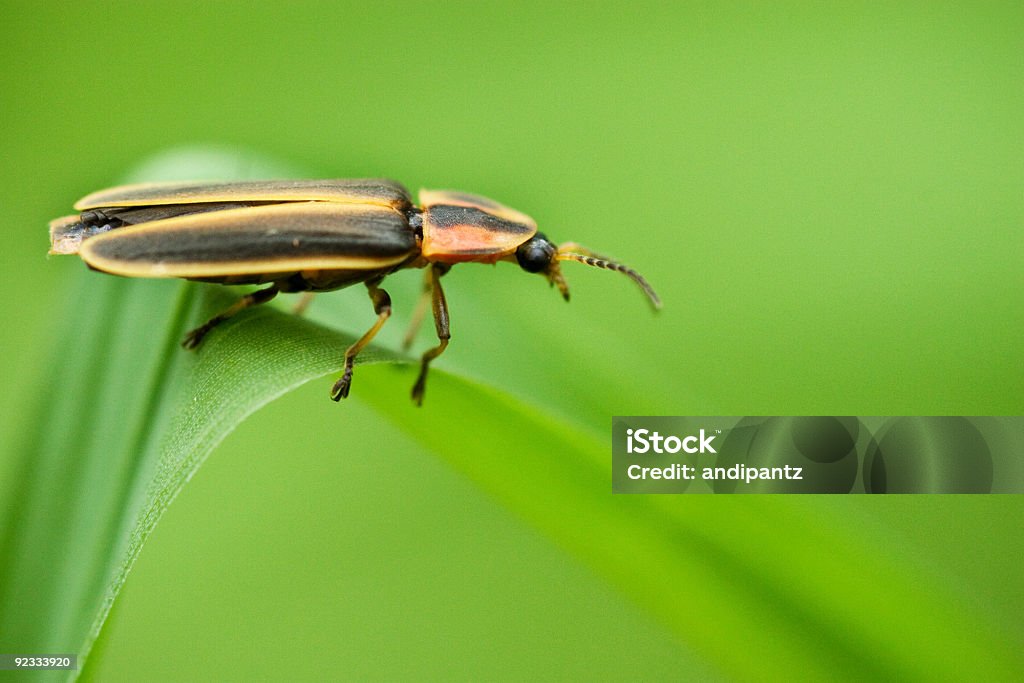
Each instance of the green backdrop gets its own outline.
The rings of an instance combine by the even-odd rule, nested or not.
[[[658,288],[666,308],[655,317],[624,277],[566,264],[572,304],[511,265],[459,267],[446,280],[454,341],[435,367],[510,394],[606,440],[613,415],[1020,414],[1024,403],[1024,268],[1024,11],[1019,3],[859,3],[844,9],[812,3],[106,3],[43,3],[0,1],[0,167],[6,300],[0,360],[0,505],[14,499],[18,431],[36,396],[61,390],[48,365],[57,346],[73,354],[76,339],[56,337],[65,303],[90,293],[70,287],[80,261],[45,257],[45,225],[87,192],[116,183],[154,154],[192,144],[258,153],[311,177],[389,176],[415,187],[451,187],[488,195],[533,215],[552,239],[578,241],[636,266]],[[806,653],[774,652],[799,675],[813,652],[850,677],[885,678],[887,662],[818,606],[780,599],[792,585],[825,585],[854,610],[899,591],[857,577],[880,566],[942,609],[876,628],[894,652],[951,617],[977,640],[964,645],[1007,655],[988,675],[1024,674],[1013,650],[1024,634],[1022,497],[676,497],[664,504],[714,536],[719,553],[789,562],[786,574],[707,557],[708,567],[734,567],[734,573],[663,589],[704,595],[701,633],[681,633],[620,589],[631,577],[609,581],[437,457],[437,441],[421,441],[359,399],[394,368],[358,368],[352,399],[339,407],[326,399],[331,379],[316,380],[260,411],[226,440],[177,499],[143,550],[89,666],[95,680],[306,678],[605,679],[756,678],[770,614],[784,607]],[[373,318],[363,293],[352,291],[320,297],[311,315],[359,333]],[[857,561],[828,575],[803,572],[805,544],[807,528]],[[406,272],[388,286],[403,318],[415,299],[419,275]],[[516,443],[497,440],[472,458],[515,459]],[[767,528],[756,521],[767,512],[795,523]],[[386,347],[401,339],[400,322],[380,337]],[[403,416],[424,422],[444,404]],[[737,590],[759,599],[730,603]],[[836,626],[816,641],[819,624]]]

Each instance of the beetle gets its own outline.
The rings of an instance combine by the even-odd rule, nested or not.
[[[412,399],[421,406],[429,364],[444,352],[450,340],[448,307],[440,280],[456,263],[514,261],[525,271],[542,275],[569,300],[569,289],[561,273],[560,262],[568,260],[623,273],[638,284],[656,310],[662,305],[652,287],[634,270],[571,242],[557,246],[544,235],[529,216],[485,197],[448,190],[421,190],[417,206],[404,186],[388,179],[341,179],[154,183],[119,186],[89,194],[74,205],[77,213],[50,222],[51,254],[77,254],[94,270],[128,277],[175,278],[232,285],[270,285],[249,294],[186,335],[181,345],[194,350],[214,327],[245,309],[271,300],[280,292],[324,292],[364,283],[378,319],[344,354],[344,372],[332,387],[331,398],[336,401],[349,395],[355,357],[375,336],[392,313],[391,296],[380,286],[385,277],[403,268],[425,268],[424,288],[405,339],[408,347],[430,303],[439,344],[422,354],[419,374],[412,390]]]

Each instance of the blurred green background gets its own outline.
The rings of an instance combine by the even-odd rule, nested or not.
[[[39,392],[60,390],[46,366],[56,345],[73,354],[75,339],[55,339],[62,302],[89,293],[67,289],[77,259],[45,259],[45,224],[89,191],[117,183],[142,161],[170,148],[197,144],[254,151],[315,177],[389,176],[416,187],[451,187],[487,195],[533,215],[550,238],[580,242],[635,265],[660,291],[666,310],[653,317],[633,286],[620,276],[566,264],[572,304],[514,267],[463,266],[446,278],[454,341],[436,367],[494,386],[606,439],[613,415],[1020,414],[1024,403],[1024,268],[1024,8],[1018,3],[863,3],[841,8],[812,3],[136,3],[45,3],[0,2],[0,102],[5,304],[0,402],[0,497],[15,489],[13,433]],[[359,400],[360,390],[393,369],[364,367],[343,407],[327,401],[328,378],[310,383],[252,417],[219,448],[171,508],[142,552],[91,662],[96,680],[304,678],[648,679],[729,677],[735,669],[646,612]],[[1022,497],[836,497],[678,497],[668,502],[684,515],[731,530],[726,542],[742,551],[751,514],[774,506],[833,537],[838,546],[866,549],[865,563],[892,567],[998,641],[1020,644],[1024,629]],[[360,333],[373,318],[364,294],[352,291],[320,297],[311,314]],[[419,285],[418,273],[404,273],[388,285],[400,310],[381,342],[395,346]],[[756,638],[763,615],[749,613],[722,641]],[[850,576],[803,576],[796,556],[790,579],[850,586]],[[496,443],[478,458],[516,458],[515,443]],[[708,632],[738,622],[709,614]],[[800,541],[779,527],[779,547]]]

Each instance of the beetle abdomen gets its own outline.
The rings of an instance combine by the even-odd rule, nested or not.
[[[81,244],[80,255],[92,268],[120,275],[140,277],[166,277],[230,279],[234,276],[270,275],[315,270],[382,270],[401,263],[417,251],[417,240],[403,213],[387,207],[320,202],[303,202],[264,205],[182,216],[120,228],[91,237]]]
[[[86,239],[111,229],[112,225],[90,225],[82,221],[80,214],[76,214],[55,219],[49,223],[49,232],[51,245],[48,254],[78,254],[82,243]]]

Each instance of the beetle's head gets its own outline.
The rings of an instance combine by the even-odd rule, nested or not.
[[[648,298],[655,309],[661,309],[661,301],[653,289],[642,276],[633,269],[604,257],[574,243],[566,243],[558,247],[542,233],[538,233],[518,247],[515,255],[520,266],[527,272],[543,274],[553,286],[557,286],[565,300],[569,301],[569,290],[560,268],[560,261],[570,260],[596,267],[623,273],[637,283]]]

